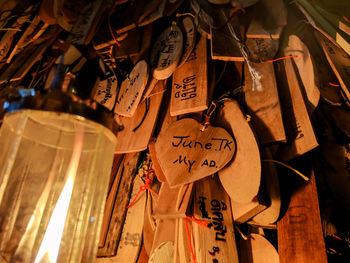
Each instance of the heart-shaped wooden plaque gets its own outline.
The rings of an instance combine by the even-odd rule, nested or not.
[[[216,172],[223,168],[232,158],[236,149],[234,140],[226,130],[220,127],[209,126],[203,131],[201,131],[201,124],[192,119],[188,118],[174,123],[167,129],[159,134],[155,147],[156,153],[161,167],[170,186],[172,187],[188,183],[199,180]]]

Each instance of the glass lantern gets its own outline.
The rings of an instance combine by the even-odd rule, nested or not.
[[[116,142],[116,137],[111,130],[96,122],[75,114],[56,111],[40,110],[45,106],[41,102],[39,109],[20,109],[6,114],[0,130],[0,262],[93,262],[96,256],[100,230]],[[45,105],[52,108],[52,103],[46,98]],[[66,104],[62,108],[73,108]]]

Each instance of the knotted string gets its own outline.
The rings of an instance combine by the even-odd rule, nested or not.
[[[155,173],[155,170],[153,169],[149,169],[151,170],[148,170],[145,176],[145,184],[141,186],[140,186],[139,190],[136,195],[133,201],[126,207],[129,208],[134,205],[134,204],[137,200],[138,197],[143,191],[148,190],[150,191],[158,197],[159,197],[159,194],[154,191],[150,186],[152,182],[149,178],[149,174],[154,173]]]
[[[189,220],[203,227],[205,227],[209,228],[211,225],[211,223],[209,222],[195,219],[188,216],[187,216],[184,221],[185,221],[186,232],[189,243],[191,253],[193,262],[196,263],[197,263],[196,260],[194,253],[194,250],[192,244],[190,232],[188,226],[187,220]]]
[[[268,60],[264,62],[270,63],[281,60],[289,58],[295,58],[298,56],[294,55],[289,55],[291,56],[287,56],[278,58],[272,60]]]

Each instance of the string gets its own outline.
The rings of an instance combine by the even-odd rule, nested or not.
[[[33,72],[32,75],[32,76],[36,76],[36,75],[41,73],[49,69],[53,64],[55,60],[53,59],[51,59],[50,64],[49,62],[48,66],[41,70],[37,72]]]
[[[345,16],[343,16],[343,18],[346,22],[350,23],[350,20]]]
[[[295,55],[291,55],[289,56],[281,57],[276,59],[265,61],[265,63],[270,63],[281,60],[289,58],[294,58],[299,57]]]
[[[111,11],[108,16],[108,24],[109,30],[113,39],[117,45],[119,48],[120,46],[120,44],[117,40],[114,34],[113,29],[110,22],[110,18],[112,13],[113,8],[112,7]]]
[[[291,170],[297,174],[306,181],[308,182],[309,180],[309,178],[304,175],[300,172],[294,168],[286,164],[276,160],[262,160],[262,162],[271,162],[282,165],[283,166]]]
[[[235,227],[238,232],[244,240],[247,240],[248,239],[242,232],[236,224],[234,224]]]
[[[340,87],[340,85],[331,83],[330,81],[329,84],[330,85],[336,87]]]
[[[191,253],[192,257],[194,263],[197,263],[196,260],[194,253],[194,250],[192,244],[191,237],[188,226],[187,220],[189,220],[203,227],[210,227],[211,223],[209,222],[195,219],[188,216],[184,219],[185,222],[186,232],[189,243]]]
[[[154,173],[155,173],[155,170],[153,169],[151,169],[147,171],[145,180],[145,184],[141,186],[140,186],[139,190],[136,195],[134,199],[127,207],[128,208],[129,208],[134,205],[135,202],[137,201],[138,197],[143,191],[148,190],[150,191],[158,197],[159,197],[159,194],[154,191],[150,186],[152,182],[151,181],[149,178],[149,174]]]

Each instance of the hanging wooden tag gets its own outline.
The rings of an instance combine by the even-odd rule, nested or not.
[[[209,220],[212,225],[210,228],[203,227],[195,223],[192,224],[195,248],[195,256],[197,262],[214,262],[215,258],[217,262],[229,262],[238,263],[238,255],[236,245],[229,197],[221,185],[217,176],[206,178],[195,183],[194,212],[195,218],[199,220]]]
[[[290,160],[311,150],[318,146],[318,144],[313,129],[299,85],[297,77],[293,67],[291,59],[287,58],[286,60],[279,63],[279,72],[277,73],[278,77],[279,89],[284,117],[284,123],[288,139],[288,143],[281,148],[278,155],[282,160],[286,161]]]
[[[148,79],[148,66],[145,60],[140,60],[135,66],[127,79],[124,80],[121,85],[116,102],[115,113],[122,116],[131,117],[133,116],[140,101]]]
[[[99,81],[94,92],[94,100],[96,101],[103,106],[110,110],[112,110],[114,106],[116,98],[118,82],[116,76],[114,75],[104,80],[100,81]]]
[[[87,44],[92,40],[93,34],[99,23],[98,22],[107,6],[104,0],[95,0],[86,4],[83,9],[82,9],[78,19],[75,23],[71,30],[71,34],[69,37],[69,42],[71,43],[80,45]]]
[[[143,101],[137,108],[133,117],[123,117],[119,119],[118,123],[125,128],[117,133],[117,138],[116,153],[125,153],[141,151],[147,149],[148,144],[155,126],[164,91],[164,81],[159,81],[156,86],[153,92],[148,99]]]
[[[248,68],[247,63],[245,63],[245,79],[246,85],[244,89],[245,95],[245,99],[249,113],[252,117],[252,123],[262,144],[264,144],[281,141],[286,141],[286,137],[284,129],[280,104],[275,77],[274,68],[272,63],[252,63],[254,68],[261,74],[261,90],[253,90],[252,78]]]
[[[232,200],[239,203],[249,203],[258,193],[260,184],[261,168],[259,148],[254,134],[237,101],[231,100],[225,100],[224,105],[218,112],[215,121],[216,124],[225,128],[230,134],[234,134],[237,149],[234,157],[231,163],[223,169],[219,171],[219,177],[222,184]]]
[[[253,217],[253,221],[258,224],[263,225],[270,225],[276,222],[279,217],[280,213],[281,205],[281,198],[279,182],[277,171],[274,164],[271,162],[262,162],[262,171],[263,185],[266,189],[266,193],[269,199],[270,199],[270,203],[269,207],[260,213]],[[263,156],[265,160],[272,160],[272,155],[266,147],[263,151]]]
[[[164,79],[168,79],[175,70],[180,60],[182,52],[183,46],[183,37],[181,29],[178,26],[172,25],[163,32],[159,37],[153,47],[151,54],[151,65],[153,69],[152,73],[155,78],[159,80]]]
[[[301,40],[298,36],[294,35],[290,35],[289,38],[288,45],[284,49],[284,56],[294,56],[293,60],[298,68],[298,72],[304,87],[307,96],[309,113],[315,109],[318,104],[320,97],[320,92],[319,88],[315,85],[315,77],[313,61],[311,59],[310,53],[308,48]]]
[[[328,262],[326,252],[322,226],[316,185],[314,173],[315,172],[311,171],[311,176],[308,183],[298,188],[291,197],[289,207],[283,218],[277,222],[278,248],[281,263],[300,262],[304,262],[323,263]]]
[[[158,137],[155,147],[159,162],[170,186],[171,187],[181,185],[195,181],[217,172],[225,166],[232,158],[235,151],[235,145],[234,141],[228,132],[224,128],[210,126],[201,132],[201,124],[194,120],[189,118],[178,121],[173,124],[166,130],[161,132]]]
[[[185,218],[188,205],[191,195],[192,191],[193,183],[188,184],[172,188],[171,189],[167,183],[163,183],[161,188],[159,194],[157,205],[155,208],[153,216],[158,219],[177,218]]]
[[[195,45],[196,41],[197,32],[195,26],[193,18],[190,16],[185,16],[180,22],[185,33],[185,41],[186,39],[183,49],[183,54],[180,62],[178,67],[182,66],[188,59],[190,56]]]
[[[350,105],[350,56],[344,51],[340,48],[335,45],[329,40],[321,34],[319,32],[315,32],[315,34],[320,43],[328,61],[338,79],[341,88],[341,92],[348,105]]]
[[[189,113],[202,111],[207,109],[208,97],[207,60],[207,51],[206,44],[207,40],[204,38],[201,39],[196,47],[192,52],[189,58],[185,61],[184,65],[180,67],[174,72],[173,79],[170,112],[171,116],[174,116]]]
[[[239,256],[240,254],[239,261],[241,263],[263,263],[267,262],[272,263],[278,263],[280,262],[278,253],[272,244],[264,237],[258,234],[253,233],[248,236],[248,240],[240,240],[239,245]]]
[[[137,200],[127,211],[126,218],[125,218],[122,232],[118,247],[116,256],[112,257],[104,258],[98,258],[95,263],[123,262],[135,263],[138,257],[142,242],[142,233],[146,200],[146,193],[142,193],[142,194]],[[129,204],[133,201],[140,187],[144,184],[142,180],[137,176],[134,183],[132,192]]]

